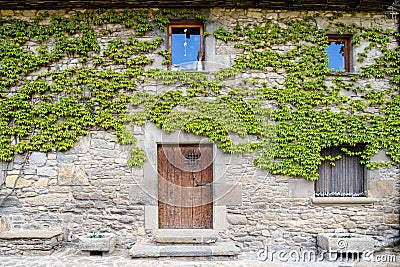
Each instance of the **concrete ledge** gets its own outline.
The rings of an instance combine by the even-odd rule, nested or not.
[[[221,257],[229,257],[236,256],[240,253],[240,249],[235,246],[233,242],[221,242],[221,243],[209,245],[149,245],[135,244],[129,251],[130,255],[134,258],[147,258],[170,257]]]
[[[330,205],[337,204],[371,204],[376,202],[380,199],[373,198],[361,197],[312,197],[311,200],[312,204]]]
[[[21,230],[17,231],[11,231],[1,232],[0,235],[0,239],[47,239],[52,238],[56,236],[62,235],[64,233],[60,230],[54,230],[50,231],[40,230]]]
[[[161,229],[153,231],[153,235],[156,242],[160,243],[191,244],[202,244],[215,243],[217,239],[218,233],[211,229]]]

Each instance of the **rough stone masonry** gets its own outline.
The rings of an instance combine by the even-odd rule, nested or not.
[[[95,129],[82,138],[68,152],[32,152],[24,165],[24,155],[17,156],[11,164],[0,163],[0,182],[4,183],[0,191],[1,198],[10,192],[18,176],[22,174],[15,187],[15,191],[5,201],[1,209],[1,232],[41,229],[60,229],[66,243],[78,244],[79,238],[93,232],[113,233],[117,236],[117,248],[128,248],[137,242],[152,243],[156,220],[151,212],[158,205],[143,189],[144,185],[152,187],[151,180],[146,180],[146,168],[128,167],[129,146],[120,145],[114,132]],[[316,249],[316,234],[321,233],[332,233],[337,230],[371,236],[379,247],[388,245],[399,239],[399,214],[400,166],[369,171],[368,184],[368,200],[364,203],[313,203],[314,183],[303,179],[271,175],[253,165],[253,154],[223,155],[217,148],[216,167],[224,172],[215,176],[222,181],[220,187],[221,192],[230,192],[229,198],[223,200],[221,205],[215,206],[214,217],[219,239],[233,241],[243,254],[256,251],[266,245],[276,248],[305,248]],[[212,32],[220,27],[232,30],[236,24],[279,22],[288,18],[302,18],[315,14],[315,11],[276,11],[256,9],[239,10],[214,8],[207,10],[206,31]],[[230,66],[241,52],[229,42],[208,38],[206,42],[206,57],[224,66]],[[364,26],[376,25],[388,29],[396,29],[395,21],[388,19],[381,13],[347,13],[340,20],[344,23],[358,23]],[[257,78],[271,85],[284,83],[286,73],[272,73],[257,71],[249,71],[230,81],[233,85],[240,82],[242,78]],[[147,137],[157,131],[154,125],[148,123],[143,126],[133,126],[131,131],[137,139],[139,147],[146,148],[154,146],[154,139]],[[23,11],[1,10],[1,17],[33,18],[38,11]],[[99,41],[103,47],[113,38],[125,38],[131,35],[130,29],[122,27],[115,30],[112,36],[103,38]],[[54,64],[50,69],[65,69],[69,67],[83,65],[72,56]],[[152,92],[164,90],[162,82],[143,86],[141,90]],[[13,248],[7,240],[0,241],[0,254],[10,254]],[[320,27],[326,28],[328,12],[318,12],[323,14],[317,20]],[[374,86],[384,88],[388,86],[387,81],[371,81]],[[378,51],[372,51],[364,64],[370,63]],[[386,159],[384,154],[378,154],[374,160],[378,162]],[[191,140],[191,135],[182,135],[177,140]],[[61,15],[68,15],[72,11],[60,10],[55,12]],[[289,50],[289,46],[272,48],[278,51]],[[154,63],[155,67],[165,68],[158,59]],[[354,62],[355,72],[360,67],[358,62]],[[235,190],[224,190],[227,186]]]

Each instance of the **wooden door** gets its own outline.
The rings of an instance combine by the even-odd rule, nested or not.
[[[212,161],[213,157],[211,145],[158,145],[158,203],[159,225],[159,229],[203,229],[212,228],[212,215],[213,211],[212,198],[212,176],[213,170]]]

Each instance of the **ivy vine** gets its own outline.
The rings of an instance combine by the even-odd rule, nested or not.
[[[322,149],[333,146],[364,144],[364,149],[359,153],[366,167],[390,166],[400,163],[400,98],[398,92],[400,84],[400,49],[392,46],[393,40],[400,37],[398,32],[374,26],[369,28],[354,24],[346,25],[340,22],[340,13],[330,18],[327,29],[318,28],[315,16],[302,19],[289,19],[280,23],[269,21],[262,25],[255,24],[237,25],[229,29],[220,28],[207,38],[216,38],[218,42],[228,42],[242,52],[231,67],[212,73],[172,71],[153,67],[154,60],[160,56],[163,65],[167,65],[172,57],[163,39],[151,33],[163,31],[172,19],[193,19],[205,21],[206,17],[196,10],[100,10],[77,12],[70,18],[44,12],[29,20],[2,17],[0,24],[0,161],[12,161],[16,153],[25,153],[29,151],[66,151],[93,128],[113,129],[121,144],[132,146],[128,166],[141,166],[146,159],[144,151],[137,146],[135,137],[127,130],[126,125],[142,125],[149,120],[168,133],[178,128],[186,132],[207,137],[226,153],[256,153],[254,164],[275,174],[298,176],[313,180],[318,178],[318,167],[323,160],[336,160],[320,156]],[[364,62],[371,51],[380,51],[374,63],[363,66],[358,74],[332,73],[327,64],[328,30],[353,34],[352,45],[359,46],[363,43],[369,44],[357,56],[357,61]],[[246,79],[241,76],[250,70],[256,74],[275,74],[284,80],[280,83],[272,84],[261,78]],[[126,39],[110,37],[105,45],[102,37],[113,35],[119,26],[132,30],[132,36]],[[383,148],[392,161],[376,163],[371,162],[371,157]],[[167,89],[158,93],[146,90],[148,82],[162,82]],[[389,81],[386,89],[373,87],[374,80]],[[74,66],[60,69],[65,59]],[[231,86],[227,79],[237,79],[236,86]],[[280,46],[290,47],[283,52],[276,50]]]

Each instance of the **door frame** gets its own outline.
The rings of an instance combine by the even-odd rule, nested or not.
[[[207,138],[190,134],[184,133],[178,130],[168,134],[152,123],[147,123],[144,127],[144,131],[142,147],[145,150],[148,160],[144,163],[142,176],[140,172],[135,176],[136,184],[132,186],[130,193],[130,202],[133,204],[139,204],[144,205],[144,230],[163,231],[168,229],[159,229],[158,224],[158,182],[157,159],[157,146],[160,144],[169,144],[173,145],[182,144],[205,144],[212,145],[213,157],[213,183],[212,187],[213,199],[213,216],[212,230],[221,231],[228,229],[227,214],[227,206],[240,206],[242,203],[242,190],[240,182],[229,182],[226,176],[227,170],[229,167],[229,162],[235,162],[242,161],[241,155],[231,154],[224,154],[211,142]],[[189,229],[201,235],[207,230],[211,229]],[[138,145],[142,144],[138,139]]]

